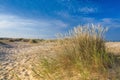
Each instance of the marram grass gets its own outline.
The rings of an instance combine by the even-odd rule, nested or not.
[[[57,44],[57,46],[61,46],[57,49],[56,53],[56,57],[51,58],[51,57],[40,59],[39,64],[34,64],[37,66],[33,69],[34,75],[35,73],[36,78],[43,80],[45,79],[46,80],[106,80],[108,77],[108,68],[112,67],[112,65],[114,62],[112,55],[110,55],[106,52],[105,47],[105,43],[104,36],[107,29],[98,25],[92,25],[88,26],[80,26],[76,27],[72,30],[68,32],[68,33],[64,35],[60,35]]]

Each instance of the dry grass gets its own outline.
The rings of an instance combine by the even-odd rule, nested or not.
[[[111,68],[114,62],[114,60],[113,56],[107,53],[105,49],[104,33],[106,32],[106,29],[100,26],[101,25],[95,26],[96,25],[93,25],[89,26],[79,26],[75,28],[71,31],[64,35],[60,35],[60,39],[59,39],[57,44],[55,45],[59,46],[59,50],[58,48],[56,52],[57,53],[56,57],[47,57],[40,59],[41,60],[37,62],[39,63],[33,64],[37,67],[33,68],[33,72],[34,72],[37,79],[40,80],[78,80],[104,80],[108,79],[109,76],[108,73],[109,68]]]

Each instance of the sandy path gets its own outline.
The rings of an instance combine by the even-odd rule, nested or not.
[[[13,44],[5,45],[0,45],[0,80],[18,80],[16,79],[21,80],[18,78],[21,78],[23,80],[35,80],[33,76],[31,75],[32,73],[30,69],[32,68],[31,61],[32,63],[37,56],[36,55],[36,54],[40,53],[38,54],[48,53],[48,50],[50,54],[53,51],[49,50],[52,48],[50,48],[51,44],[44,44],[33,46],[29,44],[11,43]]]

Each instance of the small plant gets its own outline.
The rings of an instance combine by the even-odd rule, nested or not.
[[[46,40],[43,39],[38,39],[38,41],[42,42]]]
[[[9,42],[14,42],[14,40],[12,39],[10,39]]]
[[[39,43],[34,39],[30,39],[29,42],[32,43]]]
[[[17,39],[14,40],[18,42],[25,40],[22,38],[19,38]]]

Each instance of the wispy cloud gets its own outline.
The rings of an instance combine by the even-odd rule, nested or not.
[[[49,37],[54,35],[61,30],[68,26],[69,25],[65,23],[60,20],[56,20],[50,19],[52,20],[44,19],[36,19],[38,20],[30,19],[22,18],[17,16],[11,15],[6,15],[0,14],[0,30],[1,34],[3,34],[7,35],[6,32],[9,33],[8,35],[16,34],[16,36],[20,35],[33,36],[33,35],[35,36],[42,35],[40,36],[44,37],[46,36],[45,35]],[[44,36],[42,36],[43,34]]]
[[[112,28],[118,28],[119,27],[120,29],[120,19],[114,18],[105,18],[101,19],[99,23],[109,27]]]
[[[55,14],[62,17],[63,18],[71,18],[71,15],[66,11],[57,11],[59,12],[55,11]]]
[[[56,27],[65,27],[68,25],[63,22],[59,20],[46,20],[42,19],[38,20],[27,19],[18,17],[19,16],[7,15],[0,15],[0,28],[5,28],[18,27],[26,27],[31,28],[31,26],[44,27],[49,27],[53,26]]]
[[[82,7],[78,9],[80,12],[85,13],[93,13],[97,12],[97,8],[89,7]]]

